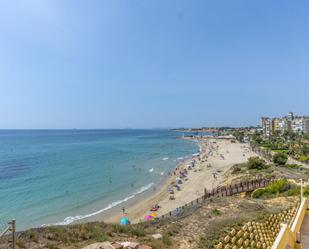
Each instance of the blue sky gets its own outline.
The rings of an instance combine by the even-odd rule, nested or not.
[[[260,115],[281,116],[291,110],[300,114],[309,114],[309,1],[259,0],[194,1],[144,0],[112,1],[94,0],[90,1],[62,0],[2,0],[0,4],[0,128],[139,128],[196,126],[237,126],[258,124]]]

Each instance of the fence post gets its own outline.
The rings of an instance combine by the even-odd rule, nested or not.
[[[15,242],[16,244],[15,237],[16,227],[16,223],[15,219],[13,220],[12,221],[12,242],[13,246],[12,244],[13,249],[15,249]]]
[[[12,245],[12,249],[15,249],[16,247],[16,240],[15,236],[16,230],[16,222],[14,218],[12,221],[8,223],[10,226],[9,230],[10,230],[12,234],[11,233],[12,237],[12,242],[11,240]]]

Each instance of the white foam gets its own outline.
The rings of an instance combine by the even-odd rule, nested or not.
[[[152,168],[150,169],[149,170],[150,173],[153,172],[154,169]]]
[[[160,175],[164,175],[164,171],[163,170],[160,174]]]
[[[67,225],[79,220],[91,217],[97,215],[114,207],[133,198],[137,195],[142,193],[150,188],[155,184],[153,183],[151,183],[142,187],[137,191],[133,193],[133,194],[129,196],[124,198],[124,199],[113,202],[106,207],[95,212],[89,214],[83,215],[79,215],[66,217],[63,221],[55,223],[54,225]],[[41,226],[48,226],[51,224],[44,224]]]
[[[202,151],[202,147],[200,143],[198,141],[199,150],[200,154]]]
[[[178,157],[177,160],[183,160],[185,158],[183,157]]]
[[[168,158],[170,157],[165,157],[161,159],[164,161],[170,159]]]

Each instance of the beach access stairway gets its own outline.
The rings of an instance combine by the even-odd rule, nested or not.
[[[307,214],[304,218],[303,223],[302,222],[300,233],[301,237],[301,241],[304,249],[308,249],[309,247],[309,217]]]

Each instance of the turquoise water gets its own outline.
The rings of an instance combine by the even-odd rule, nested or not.
[[[145,191],[158,185],[172,168],[176,166],[185,156],[189,156],[198,151],[198,146],[195,142],[175,138],[181,134],[165,130],[0,130],[0,220],[16,219],[19,230],[40,226],[44,224],[66,224],[105,212],[114,207],[123,207],[127,201],[136,198]]]

